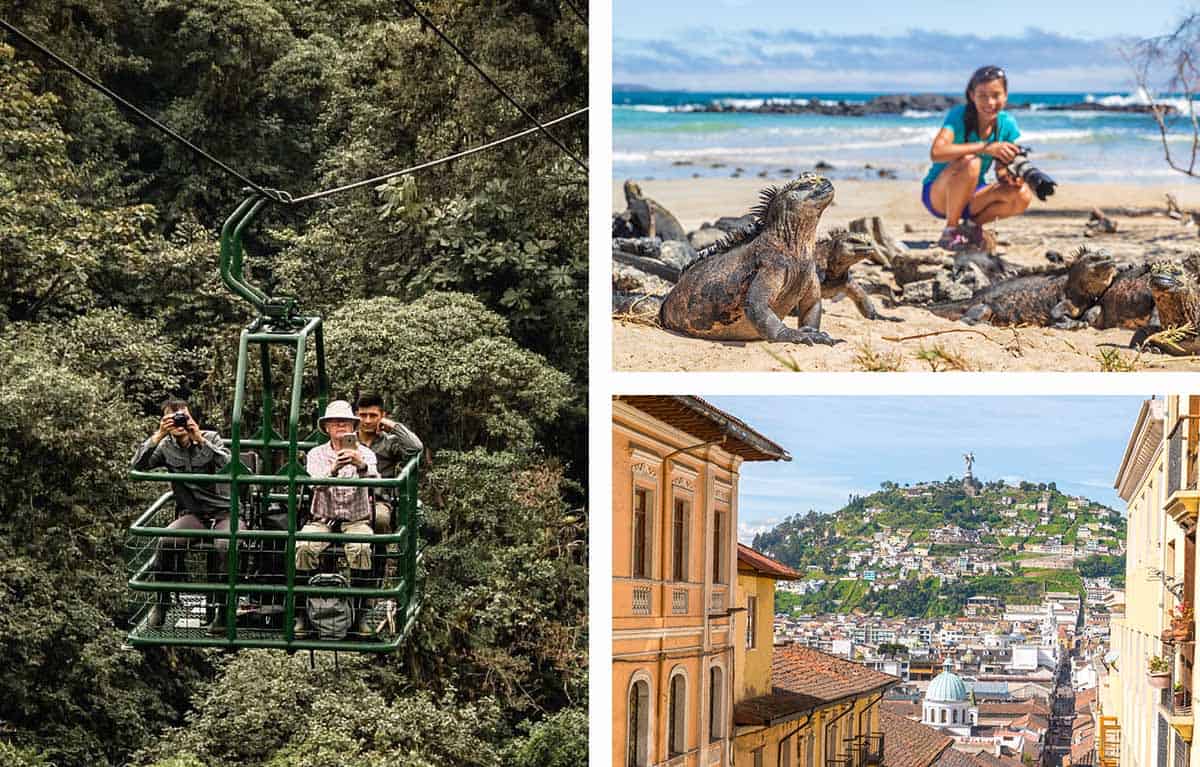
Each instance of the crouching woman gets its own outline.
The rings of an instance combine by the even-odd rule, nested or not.
[[[1015,142],[1021,137],[1016,121],[1005,109],[1008,95],[1008,82],[1004,72],[1000,67],[986,66],[975,71],[965,88],[966,103],[951,109],[933,142],[930,153],[933,164],[922,184],[922,201],[931,214],[947,221],[938,243],[940,247],[957,252],[983,247],[983,225],[999,219],[1019,215],[1027,209],[1034,194],[1021,178],[1009,172],[1007,167],[1020,151]],[[995,163],[997,181],[989,184],[984,177]]]

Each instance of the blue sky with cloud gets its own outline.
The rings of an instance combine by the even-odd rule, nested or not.
[[[889,479],[901,484],[963,476],[963,452],[976,454],[975,475],[985,482],[999,479],[1056,482],[1061,491],[1081,495],[1121,510],[1125,509],[1112,485],[1143,397],[708,397],[713,404],[734,414],[786,448],[793,457],[792,462],[744,463],[741,478],[739,537],[747,543],[758,530],[770,528],[794,513],[830,512],[844,506],[850,494],[867,494]]]
[[[988,62],[1007,68],[1014,92],[1129,91],[1133,78],[1119,50],[1132,39],[1165,33],[1184,8],[1177,1],[1117,4],[1015,0],[993,7],[934,2],[897,4],[864,0],[833,3],[781,2],[777,0],[710,0],[693,4],[673,0],[651,3],[614,1],[613,83],[636,83],[664,89],[782,91],[960,91],[972,70]]]

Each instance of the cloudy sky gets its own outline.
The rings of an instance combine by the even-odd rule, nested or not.
[[[664,89],[782,91],[960,91],[973,69],[988,63],[1007,68],[1013,92],[1128,91],[1133,81],[1120,49],[1131,40],[1166,33],[1188,6],[1175,0],[1148,0],[1138,3],[1026,0],[977,5],[954,2],[915,2],[899,4],[877,0],[839,0],[833,3],[790,0],[656,0],[649,2],[614,0],[613,83],[633,83]]]
[[[974,475],[984,482],[1001,479],[1056,483],[1060,491],[1081,495],[1122,511],[1124,507],[1112,486],[1143,397],[841,397],[705,397],[715,405],[737,416],[790,451],[792,462],[743,463],[740,493],[739,538],[748,544],[757,530],[768,529],[794,513],[834,511],[843,506],[851,493],[867,495],[888,479],[901,484],[963,476],[963,452],[975,453]]]

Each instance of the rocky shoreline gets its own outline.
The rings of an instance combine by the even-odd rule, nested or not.
[[[734,105],[718,102],[680,107],[676,111],[715,113],[797,114],[816,114],[832,116],[865,116],[887,114],[902,114],[909,111],[943,112],[964,102],[963,98],[938,94],[891,94],[876,97],[864,102],[805,100],[767,100],[759,106]],[[1038,112],[1082,111],[1149,114],[1152,110],[1149,105],[1107,105],[1091,102],[1077,102],[1057,105],[1038,105]],[[1008,104],[1008,110],[1030,109],[1030,103],[1013,103]],[[1174,114],[1176,110],[1168,105],[1161,105],[1166,114]]]

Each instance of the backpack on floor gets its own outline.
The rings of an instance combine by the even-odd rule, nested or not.
[[[353,622],[353,606],[349,597],[342,595],[309,594],[306,601],[308,621],[320,639],[340,640],[345,638]],[[327,588],[346,588],[350,585],[346,577],[337,573],[319,573],[309,580],[309,586]]]

